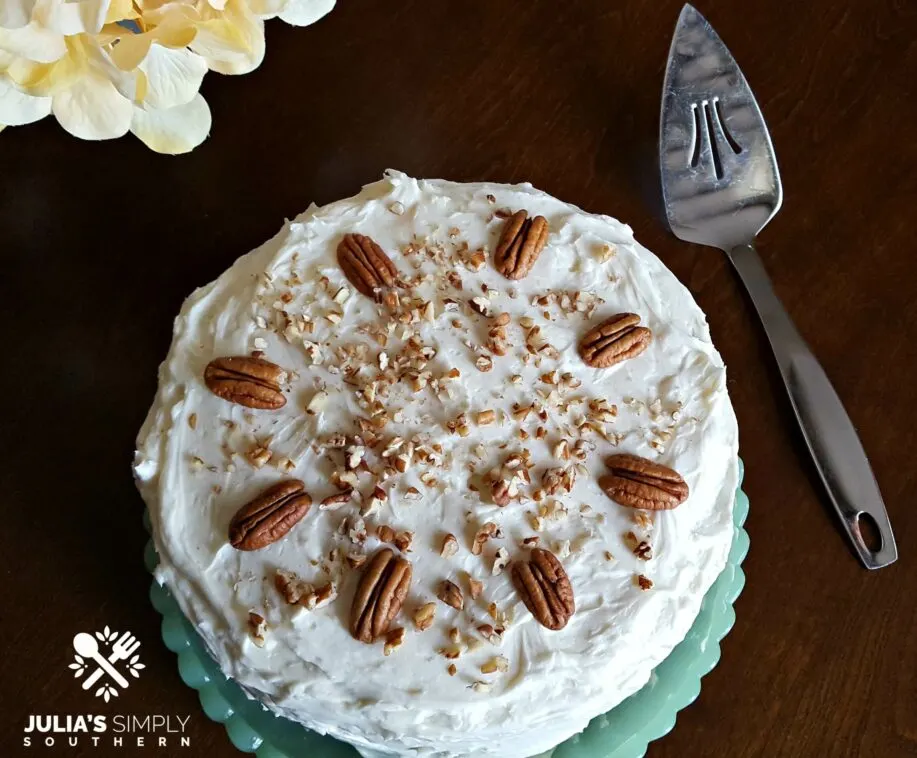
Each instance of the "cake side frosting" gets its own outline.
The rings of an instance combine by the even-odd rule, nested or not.
[[[139,437],[134,472],[150,513],[160,564],[156,574],[170,589],[223,671],[275,712],[354,744],[364,755],[486,755],[526,758],[558,744],[641,687],[692,625],[703,597],[725,564],[732,537],[732,504],[737,481],[737,431],[721,358],[712,345],[704,315],[678,280],[616,220],[583,212],[528,186],[420,181],[391,172],[353,198],[309,210],[186,301],[176,321],[173,344],[161,368],[158,394]],[[351,638],[347,624],[357,576],[343,557],[376,552],[375,526],[412,533],[413,586],[396,625],[406,627],[405,641],[391,655]],[[524,558],[523,540],[535,537],[560,558],[576,594],[576,611],[564,629],[549,632],[525,609],[506,570],[494,574],[495,550]],[[648,518],[611,501],[597,486],[605,456],[619,451],[641,455],[679,471],[691,489],[686,503]],[[227,543],[228,524],[240,506],[283,477],[300,478],[315,501],[312,511],[281,540],[256,552],[240,552]],[[367,234],[386,250],[423,305],[400,321],[352,287],[341,273],[334,250],[347,232]],[[257,350],[292,374],[284,408],[257,412],[227,402],[208,391],[200,378],[211,359]],[[551,229],[547,246],[527,277],[515,283],[504,279],[490,264],[505,208],[544,215]],[[591,368],[577,355],[577,340],[604,317],[621,312],[637,313],[654,336],[643,354],[608,369]],[[318,507],[347,466],[334,436],[361,434],[353,419],[381,417],[377,444],[361,451],[369,472],[357,474],[363,499],[330,510]],[[531,456],[530,483],[505,507],[495,506],[481,477],[523,449]],[[279,568],[317,585],[332,581],[338,598],[313,610],[286,604],[272,584]],[[366,390],[412,340],[427,349],[428,361],[408,379]],[[573,491],[533,500],[547,469],[574,470]],[[493,315],[509,313],[505,356],[485,350]],[[464,611],[437,601],[437,586],[446,578],[466,590]],[[395,445],[388,458],[414,450],[404,472],[381,481],[382,453]],[[469,550],[474,534],[487,521],[502,532],[477,556]],[[411,614],[428,601],[436,603],[434,624],[416,631]],[[506,629],[499,647],[481,641],[476,627],[503,623]],[[263,648],[256,645],[247,626],[253,610],[266,619]],[[445,533],[455,534],[460,550],[448,559],[439,554]],[[460,631],[459,658],[444,658],[452,627]],[[653,558],[644,561],[633,552],[633,540],[648,542]],[[467,574],[484,584],[480,599],[468,598]],[[499,655],[509,670],[486,674],[480,668]],[[361,519],[377,484],[387,496]],[[493,422],[477,423],[483,411],[493,411]],[[652,581],[650,590],[637,585],[638,574]]]

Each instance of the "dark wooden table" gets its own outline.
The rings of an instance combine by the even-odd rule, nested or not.
[[[653,163],[663,67],[679,1],[451,2],[343,0],[327,19],[304,30],[269,21],[267,57],[258,71],[236,79],[209,74],[202,89],[215,115],[212,137],[188,157],[155,156],[133,140],[84,144],[50,122],[8,130],[0,138],[0,232],[3,341],[0,563],[3,571],[0,755],[236,755],[222,728],[207,720],[159,636],[159,616],[148,603],[141,502],[129,474],[134,438],[148,408],[181,300],[306,207],[352,194],[391,166],[419,176],[530,182],[568,201],[624,219],[696,295],[730,369],[730,390],[738,414],[751,504],[746,588],[736,604],[737,621],[697,702],[680,715],[674,732],[649,748],[649,756],[917,757],[917,411],[917,264],[914,226],[917,213],[917,5],[911,0],[707,0],[701,8],[734,52],[758,97],[772,132],[785,182],[785,207],[760,238],[760,250],[780,295],[836,385],[868,451],[896,531],[901,558],[892,568],[868,574],[850,554],[804,450],[764,337],[748,302],[722,254],[676,241],[660,223],[658,182]],[[21,737],[30,714],[190,714],[190,749],[115,748],[110,745],[24,749]],[[107,625],[137,634],[147,669],[131,687],[107,705],[83,692],[69,670],[72,636]]]

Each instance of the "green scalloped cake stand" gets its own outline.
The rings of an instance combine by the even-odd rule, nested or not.
[[[749,508],[747,496],[738,488],[734,512],[735,532],[727,566],[704,598],[700,613],[686,637],[654,671],[647,685],[609,712],[594,719],[584,732],[559,745],[552,753],[552,758],[639,758],[645,754],[649,742],[665,735],[674,727],[677,713],[695,700],[699,694],[701,678],[713,669],[720,657],[719,643],[732,627],[735,620],[733,605],[744,586],[745,578],[740,566],[749,549],[749,538],[743,527]],[[184,682],[197,691],[205,714],[212,720],[223,724],[232,743],[243,752],[255,753],[260,758],[356,758],[357,752],[349,745],[311,731],[291,721],[274,715],[254,700],[248,698],[237,684],[224,676],[206,651],[195,630],[182,614],[171,594],[154,580],[150,592],[152,604],[162,616],[161,634],[166,646],[178,655],[179,672]],[[159,561],[151,540],[146,546],[145,563],[151,572]],[[143,520],[149,532],[149,519],[146,513]],[[740,482],[743,469],[740,460]]]

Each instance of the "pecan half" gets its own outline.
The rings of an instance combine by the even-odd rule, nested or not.
[[[527,211],[519,210],[511,216],[504,226],[495,254],[495,264],[499,272],[509,279],[516,280],[524,278],[529,272],[537,260],[545,245],[549,233],[547,221],[542,215],[529,219]]]
[[[514,561],[512,571],[513,581],[527,608],[543,626],[551,630],[563,629],[575,611],[573,590],[566,572],[556,557],[548,551],[540,548],[536,548],[531,551],[529,561]]]
[[[338,262],[347,278],[356,289],[366,296],[381,302],[384,289],[393,286],[398,273],[394,264],[382,249],[370,238],[361,234],[352,233],[344,236],[337,249]]]
[[[350,623],[350,630],[353,637],[361,642],[370,643],[388,631],[390,624],[400,610],[410,587],[412,576],[412,565],[402,557],[396,557],[391,549],[385,548],[377,552],[364,571],[360,580],[351,610]]]
[[[225,400],[251,408],[275,410],[284,406],[287,400],[281,391],[280,385],[286,378],[286,373],[281,367],[264,359],[248,356],[234,356],[213,359],[204,370],[204,383],[210,391]]]
[[[307,514],[312,504],[312,497],[305,492],[303,481],[293,479],[281,482],[270,487],[240,509],[233,518],[229,527],[229,541],[234,548],[245,551],[259,550],[279,540],[300,520]]]
[[[675,508],[686,500],[689,494],[689,487],[679,473],[665,466],[650,460],[635,455],[625,454],[614,454],[605,461],[611,472],[599,479],[599,485],[611,499],[622,505],[645,510],[663,510]]]
[[[652,333],[649,328],[638,326],[640,319],[638,315],[630,313],[621,313],[610,317],[588,332],[579,344],[579,353],[585,363],[596,368],[606,368],[639,355],[647,348],[652,340]]]

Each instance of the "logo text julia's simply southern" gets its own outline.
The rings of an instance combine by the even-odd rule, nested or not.
[[[102,743],[101,734],[118,735],[105,738],[104,742],[113,746],[158,747],[174,746],[181,747],[190,746],[190,738],[184,733],[191,716],[167,715],[147,715],[143,716],[119,714],[110,717],[103,715],[55,715],[31,714],[24,729],[23,747],[41,746],[52,747],[56,744],[75,746],[85,742],[96,746]]]

